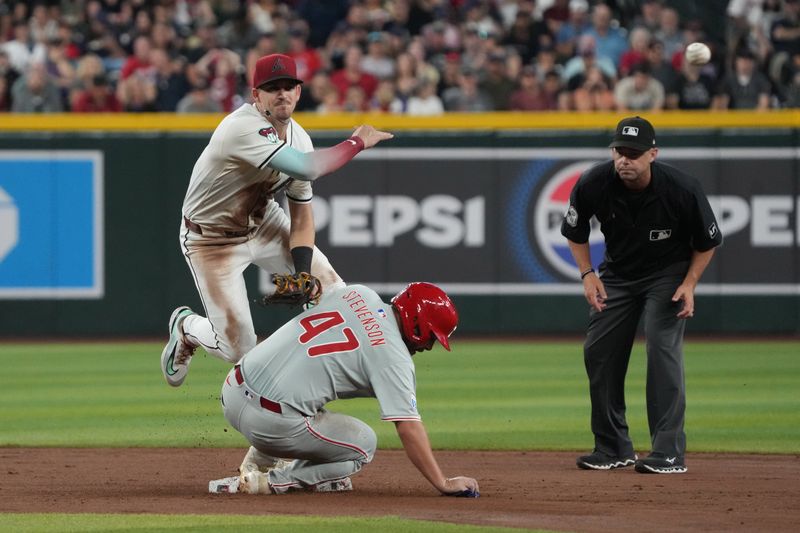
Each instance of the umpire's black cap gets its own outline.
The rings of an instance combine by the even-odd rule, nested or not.
[[[622,147],[645,151],[655,147],[656,145],[654,128],[650,122],[638,116],[626,118],[620,121],[617,126],[610,148]]]

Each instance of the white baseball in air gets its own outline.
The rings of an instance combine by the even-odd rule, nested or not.
[[[688,63],[692,65],[703,65],[709,62],[711,58],[711,50],[706,44],[699,42],[693,42],[686,47],[685,53],[685,57]]]

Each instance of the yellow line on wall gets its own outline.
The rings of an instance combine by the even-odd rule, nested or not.
[[[349,130],[361,124],[370,124],[378,128],[392,131],[403,130],[466,130],[471,131],[561,129],[565,130],[586,129],[611,129],[620,118],[636,113],[495,112],[491,113],[452,113],[434,117],[414,117],[384,114],[343,114],[321,115],[310,113],[296,113],[295,118],[308,130]],[[120,114],[74,114],[0,114],[0,133],[17,132],[112,131],[212,131],[225,115],[219,114],[203,114],[191,115],[164,113]],[[800,111],[790,110],[765,112],[737,111],[711,112],[679,112],[641,113],[659,128],[800,128]]]

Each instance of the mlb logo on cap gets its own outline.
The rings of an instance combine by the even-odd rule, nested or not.
[[[265,84],[274,81],[283,79],[295,81],[297,83],[304,83],[297,77],[295,60],[289,56],[282,54],[270,54],[259,59],[256,64],[253,77],[253,88],[259,88]]]
[[[623,147],[641,151],[645,151],[655,147],[656,145],[654,128],[649,121],[638,116],[623,119],[617,125],[612,142],[609,146],[610,148]]]

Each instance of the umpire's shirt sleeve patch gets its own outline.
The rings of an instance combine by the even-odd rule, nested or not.
[[[584,205],[582,194],[582,187],[585,174],[576,183],[570,195],[570,204],[564,216],[561,227],[561,234],[572,242],[579,243],[584,243],[588,241],[590,230],[590,226],[589,222],[593,214],[588,206]]]
[[[716,219],[707,198],[701,189],[699,183],[696,183],[693,191],[692,222],[692,248],[698,251],[706,251],[722,244],[723,238]]]

